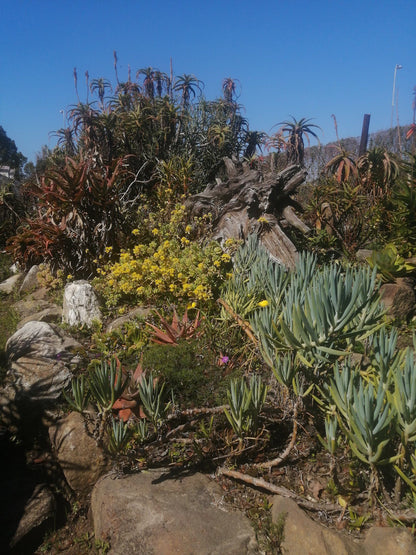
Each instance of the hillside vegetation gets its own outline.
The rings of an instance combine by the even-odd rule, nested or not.
[[[303,473],[311,477],[318,467],[325,484],[319,500],[339,504],[341,519],[358,528],[370,518],[399,519],[401,510],[410,509],[410,522],[416,522],[416,358],[412,316],[394,321],[387,313],[378,293],[382,282],[392,283],[401,276],[414,280],[416,248],[416,160],[414,124],[404,129],[400,149],[378,135],[360,158],[350,140],[323,148],[304,146],[320,137],[319,127],[306,118],[282,121],[273,137],[251,130],[236,99],[237,81],[227,77],[222,83],[222,97],[211,101],[202,96],[203,83],[193,75],[171,76],[148,66],[125,81],[87,78],[88,97],[67,109],[67,127],[57,130],[58,146],[45,154],[21,188],[21,206],[6,213],[18,231],[7,227],[7,252],[25,268],[41,263],[40,281],[55,294],[74,279],[90,279],[102,298],[109,320],[139,305],[158,308],[150,318],[129,321],[119,330],[105,333],[103,325],[82,332],[87,354],[66,396],[69,407],[84,414],[89,401],[96,407],[97,441],[110,450],[123,469],[165,464],[230,469],[278,483],[283,482],[300,495],[313,495],[298,478]],[[289,270],[273,262],[254,235],[220,244],[210,239],[211,217],[190,218],[184,201],[223,175],[225,157],[243,159],[252,168],[310,165],[315,160],[314,178],[297,197],[294,207],[313,231],[307,235],[289,232],[301,255],[295,268]],[[371,249],[365,261],[357,262],[357,250]],[[124,401],[135,398],[127,411]],[[271,470],[285,467],[285,473]]]

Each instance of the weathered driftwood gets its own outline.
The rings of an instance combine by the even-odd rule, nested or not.
[[[269,252],[273,259],[288,267],[293,267],[297,258],[297,252],[295,246],[283,230],[281,224],[295,227],[304,233],[309,233],[309,228],[299,219],[294,210],[296,203],[290,198],[305,180],[307,171],[296,165],[290,166],[279,172],[270,172],[266,174],[259,170],[250,168],[247,163],[242,163],[224,158],[226,180],[217,179],[216,183],[208,185],[203,192],[192,196],[187,202],[188,208],[193,216],[200,216],[210,212],[213,219],[213,237],[221,242],[231,238],[246,238],[251,233],[257,233],[261,243]]]

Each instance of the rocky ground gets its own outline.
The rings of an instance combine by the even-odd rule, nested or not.
[[[285,461],[269,470],[256,472],[244,465],[245,453],[190,467],[167,458],[161,445],[153,454],[157,468],[152,469],[144,462],[113,464],[86,432],[82,417],[77,413],[68,413],[67,407],[61,404],[60,394],[77,362],[77,351],[85,347],[61,329],[62,307],[50,301],[46,291],[33,287],[29,280],[23,285],[20,277],[3,296],[3,308],[16,314],[17,332],[10,337],[6,351],[8,372],[3,382],[0,404],[2,426],[1,430],[2,464],[0,495],[4,512],[0,523],[3,534],[1,552],[24,553],[221,553],[307,553],[408,554],[416,552],[413,535],[404,525],[393,528],[389,526],[394,520],[381,515],[378,520],[373,517],[371,529],[366,522],[366,501],[361,497],[357,474],[357,498],[345,500],[356,513],[355,521],[339,501],[336,491],[330,487],[328,457],[317,448],[316,431],[304,411],[296,444]],[[291,424],[280,414],[279,429],[280,436],[269,440],[267,457],[283,452],[291,436]],[[351,479],[348,466],[339,465],[338,480],[340,484]],[[256,460],[261,461],[266,455],[259,447]],[[224,460],[232,461],[238,473],[229,465],[222,467]]]

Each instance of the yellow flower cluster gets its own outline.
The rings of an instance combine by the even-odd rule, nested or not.
[[[161,297],[172,301],[187,299],[191,302],[204,302],[212,300],[217,289],[226,277],[226,272],[230,265],[231,257],[215,242],[201,242],[190,237],[191,232],[197,234],[206,228],[206,222],[202,220],[194,220],[193,225],[185,224],[185,207],[180,205],[171,211],[168,218],[163,212],[149,215],[146,221],[146,226],[142,231],[134,230],[133,235],[141,241],[129,250],[121,251],[118,261],[100,268],[98,277],[95,281],[95,287],[106,297],[108,306],[114,306],[124,298],[134,301],[151,302]]]

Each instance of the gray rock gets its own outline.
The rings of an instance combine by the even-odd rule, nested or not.
[[[17,263],[15,263],[10,266],[10,271],[12,274],[16,274],[20,273],[20,265]]]
[[[62,321],[72,326],[80,326],[85,325],[90,327],[94,320],[101,321],[102,316],[100,311],[98,299],[91,284],[84,280],[81,280],[70,283],[65,287],[63,305],[63,312]]]
[[[371,257],[373,250],[369,249],[359,249],[356,253],[356,259],[359,261],[366,261],[367,258]]]
[[[416,542],[410,530],[402,528],[384,527],[372,527],[367,533],[363,545],[366,554],[371,555],[375,554],[380,555],[414,555],[416,552]]]
[[[406,278],[398,278],[395,283],[387,283],[381,286],[380,291],[380,295],[381,299],[388,311],[388,314],[394,318],[406,319],[413,315],[415,310],[416,300],[414,288]]]
[[[114,330],[122,327],[125,323],[130,322],[137,318],[141,317],[145,318],[149,316],[152,312],[152,308],[141,307],[137,307],[126,314],[116,319],[109,323],[106,329],[106,334]]]
[[[78,413],[72,412],[49,429],[49,436],[59,462],[69,486],[81,497],[88,495],[99,478],[110,469],[110,464],[107,458],[101,449],[97,446],[96,442],[86,431],[83,417]]]
[[[49,301],[47,297],[47,290],[44,288],[40,288],[35,291],[24,298],[20,300],[13,304],[13,308],[18,315],[21,319],[32,320],[36,320],[33,315],[44,310],[58,306]]]
[[[16,287],[21,277],[21,274],[15,274],[7,279],[1,283],[0,284],[0,292],[8,295],[12,293]]]
[[[32,495],[23,508],[23,512],[16,530],[10,542],[9,546],[17,552],[19,552],[19,545],[26,542],[28,537],[33,538],[34,535],[40,536],[40,534],[45,533],[49,526],[51,529],[53,526],[56,508],[54,496],[50,490],[45,485],[41,484],[35,487]],[[26,550],[21,552],[27,552]]]
[[[181,477],[164,476],[161,472],[145,472],[118,479],[111,476],[106,476],[98,481],[92,492],[91,510],[96,538],[110,541],[111,547],[110,554],[170,555],[177,553],[184,555],[196,554],[201,555],[241,555],[256,552],[257,545],[254,532],[247,518],[240,513],[228,512],[222,502],[223,493],[218,484],[204,475],[198,473]]]
[[[416,551],[416,543],[411,531],[402,528],[384,527],[373,527],[366,533],[364,541],[354,539],[335,530],[331,530],[309,518],[306,514],[293,500],[276,495],[273,499],[272,518],[274,523],[284,519],[283,538],[281,546],[282,552],[288,555],[375,555],[414,555]]]
[[[24,278],[19,290],[20,293],[25,293],[35,289],[38,285],[37,275],[39,271],[39,266],[35,265],[30,268],[30,269]]]
[[[281,545],[283,553],[290,555],[356,555],[363,554],[361,547],[354,540],[327,528],[309,518],[301,508],[291,499],[279,496],[274,496],[273,500],[272,515],[272,522],[277,523],[280,519],[284,518],[283,540]]]
[[[73,362],[77,352],[83,347],[73,339],[66,336],[58,327],[44,322],[30,321],[12,335],[6,343],[6,353],[11,366],[7,377],[13,384],[13,388],[16,392],[16,403],[22,398],[35,402],[55,400],[59,397],[63,389],[68,383],[71,377],[70,366]]]
[[[42,310],[34,313],[22,319],[17,325],[17,329],[22,328],[27,322],[34,321],[52,323],[58,324],[62,319],[62,308],[55,305],[50,305],[49,307]]]
[[[66,336],[60,328],[46,322],[29,321],[9,338],[6,344],[6,355],[10,361],[15,361],[22,357],[49,359],[53,361],[60,361],[69,362],[82,346],[74,339]]]

